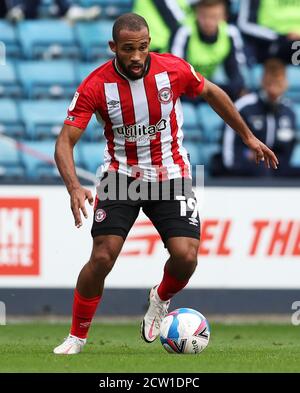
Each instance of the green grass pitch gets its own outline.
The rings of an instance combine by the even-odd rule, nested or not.
[[[158,340],[152,344],[146,344],[139,337],[139,326],[136,322],[131,324],[117,323],[95,323],[91,328],[89,341],[82,353],[74,356],[59,356],[52,354],[53,347],[59,344],[66,335],[69,325],[65,324],[31,323],[0,326],[0,372],[153,372],[185,372],[189,373],[210,372],[300,372],[300,342],[299,337],[300,327],[284,324],[211,324],[211,342],[204,352],[199,355],[182,355],[168,354],[163,348]]]

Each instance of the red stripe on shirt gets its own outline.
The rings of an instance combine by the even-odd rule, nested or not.
[[[157,98],[158,94],[158,91],[155,79],[155,75],[154,77],[144,79],[144,82],[149,112],[149,125],[155,125],[162,119],[161,105]],[[167,179],[167,170],[161,166],[163,165],[162,160],[161,131],[156,133],[156,138],[150,141],[151,164],[156,166],[156,169],[158,173],[158,179],[159,181]]]

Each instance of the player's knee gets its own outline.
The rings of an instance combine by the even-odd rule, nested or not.
[[[176,265],[180,265],[181,269],[180,270],[185,272],[186,276],[191,276],[195,270],[197,266],[197,248],[188,246],[189,247],[179,247],[171,253],[171,258],[176,261]]]
[[[100,249],[102,250],[94,250],[90,260],[90,265],[93,272],[96,275],[106,276],[112,269],[114,265],[116,259],[113,252],[108,251],[110,250],[106,250]]]

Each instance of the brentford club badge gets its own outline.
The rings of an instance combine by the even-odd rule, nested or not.
[[[95,213],[95,221],[98,222],[102,222],[106,217],[106,212],[102,209],[98,209]]]
[[[159,90],[158,94],[158,98],[161,104],[167,104],[171,102],[173,98],[173,93],[171,89],[172,88],[166,87]]]

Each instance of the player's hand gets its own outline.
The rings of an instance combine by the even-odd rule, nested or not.
[[[88,190],[82,187],[77,187],[79,188],[75,188],[70,192],[70,196],[71,208],[75,221],[75,225],[78,229],[82,226],[81,211],[87,220],[88,216],[85,205],[85,200],[87,199],[91,206],[92,204],[93,206],[93,198],[92,193]]]
[[[254,136],[246,140],[244,140],[244,143],[250,148],[254,155],[254,158],[256,162],[256,164],[258,164],[262,161],[266,163],[264,164],[269,168],[272,166],[273,169],[277,169],[279,162],[276,156],[272,150],[270,149],[263,143]]]

